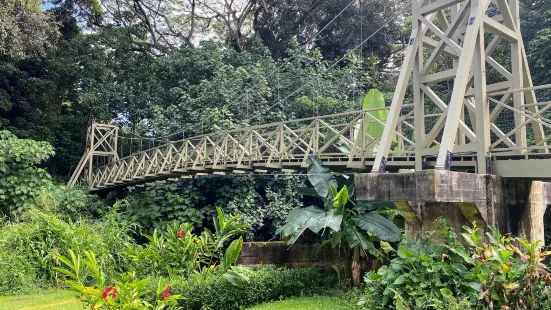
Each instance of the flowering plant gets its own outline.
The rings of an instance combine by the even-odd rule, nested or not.
[[[181,223],[174,222],[162,233],[155,229],[152,235],[145,236],[150,242],[141,247],[128,245],[127,255],[135,261],[138,268],[138,273],[168,276],[176,274],[184,276],[205,269],[218,269],[219,265],[224,272],[228,270],[230,266],[224,256],[230,247],[236,254],[236,260],[242,247],[230,246],[230,242],[248,229],[248,225],[238,223],[240,215],[229,217],[225,216],[220,208],[217,208],[217,217],[213,219],[214,233],[205,228],[199,235],[193,233],[194,227],[189,223]]]
[[[152,282],[148,279],[139,280],[134,272],[129,272],[121,275],[113,281],[112,285],[106,286],[105,276],[101,268],[98,264],[94,253],[89,251],[84,252],[85,256],[83,257],[69,250],[70,258],[59,255],[56,256],[67,268],[56,268],[57,271],[68,276],[67,284],[76,292],[79,294],[81,300],[92,309],[153,309],[157,310],[166,309],[174,309],[177,302],[182,296],[170,294],[170,284],[163,290],[165,284],[162,280],[158,280],[157,289],[154,295],[149,288]]]

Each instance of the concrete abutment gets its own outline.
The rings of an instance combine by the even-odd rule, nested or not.
[[[405,230],[406,236],[416,239],[433,229],[433,222],[440,217],[446,218],[457,232],[461,231],[463,225],[469,225],[474,222],[479,227],[495,226],[503,233],[509,233],[527,239],[531,242],[544,239],[544,215],[547,205],[551,203],[551,183],[522,179],[505,179],[498,176],[436,170],[418,172],[406,173],[364,174],[355,174],[355,182],[357,199],[368,201],[390,201],[395,202],[401,215],[406,219]]]

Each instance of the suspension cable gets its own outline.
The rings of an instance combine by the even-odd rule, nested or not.
[[[407,5],[406,5],[391,18],[368,37],[360,42],[359,44],[350,50],[342,57],[325,69],[319,74],[317,74],[315,78],[311,79],[291,93],[281,99],[279,92],[279,78],[280,70],[295,57],[294,55],[286,60],[286,61],[269,74],[266,78],[271,77],[275,72],[277,75],[278,99],[276,103],[268,107],[261,112],[256,114],[251,117],[248,114],[243,123],[247,123],[252,120],[269,111],[275,107],[284,104],[290,98],[306,87],[312,84],[315,80],[319,80],[322,74],[335,67],[344,60],[354,51],[360,48],[360,55],[362,55],[361,47],[368,41],[394,21],[400,14],[402,14]],[[312,42],[352,5],[357,0],[353,0],[346,6],[330,21],[302,46],[306,45]],[[152,139],[154,144],[155,141],[168,142],[168,139],[165,139],[180,133],[195,127],[189,126],[183,129],[179,129],[178,132],[155,138],[147,137],[143,137],[131,132],[126,132],[138,138],[145,139]],[[248,97],[249,88],[238,99],[227,105],[225,107],[231,106],[237,102],[245,96]],[[206,118],[202,118],[201,125],[201,130],[203,136],[204,134],[204,122],[212,118],[212,114]],[[363,14],[360,11],[361,18],[360,23],[361,23],[360,32],[363,40]],[[255,89],[260,85],[260,81],[252,88]],[[248,101],[247,103],[247,115],[248,113]],[[360,2],[360,10],[361,8],[361,0]],[[361,63],[363,63],[363,59],[361,59]]]
[[[311,43],[324,31],[352,5],[358,0],[352,0],[336,15],[321,29],[303,44],[302,46],[306,46]],[[277,73],[278,77],[278,98],[279,96],[279,73],[282,68],[297,56],[293,55],[287,59],[280,65],[268,75],[264,78],[267,80],[272,76]],[[245,96],[246,92],[245,92],[235,100],[224,106],[226,107],[230,107],[241,101]],[[247,90],[252,90],[256,89],[260,86],[261,82],[260,80],[257,84]],[[169,137],[174,135],[177,133],[172,133],[160,138]],[[213,116],[212,115],[205,118],[204,121],[210,120]],[[193,129],[193,126],[189,126],[185,129]],[[180,131],[176,132],[179,133]]]
[[[347,52],[344,56],[339,59],[330,66],[325,69],[321,74],[323,74],[329,70],[333,68],[344,60],[354,51],[359,48],[373,37],[383,29],[393,22],[395,18],[402,14],[406,6],[404,6],[400,11],[391,18],[383,25],[380,27],[368,37],[355,47]],[[291,97],[296,94],[305,87],[308,86],[320,76],[319,74],[315,78],[311,79],[300,87],[284,98],[268,108],[267,110],[263,110],[262,113],[258,113],[246,121],[248,121],[257,117],[270,110],[281,103],[282,101]]]

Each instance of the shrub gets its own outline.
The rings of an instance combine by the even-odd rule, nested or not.
[[[34,166],[44,161],[54,154],[54,150],[50,144],[46,142],[42,142],[26,139],[19,139],[8,131],[2,130],[0,133],[0,215],[14,216],[28,209],[34,205],[34,199],[41,193],[42,189],[51,184],[50,175],[43,169]]]
[[[395,259],[375,273],[370,271],[365,278],[367,285],[364,298],[360,301],[369,309],[491,309],[551,309],[551,277],[546,266],[541,263],[544,257],[551,254],[551,252],[538,253],[539,242],[531,244],[522,239],[501,235],[497,229],[490,227],[486,235],[488,241],[484,242],[479,229],[464,226],[465,233],[461,234],[468,246],[460,244],[455,233],[444,220],[437,220],[437,231],[429,233],[428,237],[415,242],[406,238],[400,245]],[[522,250],[516,246],[522,244]]]
[[[284,268],[266,267],[254,271],[250,276],[249,281],[245,286],[235,286],[225,278],[217,277],[196,275],[186,279],[182,279],[173,282],[173,290],[184,298],[179,301],[179,306],[186,310],[196,310],[211,309],[216,310],[239,309],[266,302],[289,297],[318,294],[322,291],[332,288],[337,284],[335,278],[324,275],[318,270],[307,268],[288,269]]]
[[[181,296],[171,294],[170,290],[171,288],[170,284],[165,284],[163,280],[158,279],[156,289],[151,289],[152,283],[150,279],[138,279],[134,273],[130,272],[119,274],[112,278],[108,279],[104,272],[102,267],[98,262],[95,254],[90,251],[84,251],[84,258],[69,249],[69,257],[65,257],[61,255],[55,255],[63,263],[63,267],[57,267],[54,269],[70,278],[66,282],[71,288],[79,294],[84,304],[94,309],[154,309],[159,310],[167,308],[171,310]]]
[[[37,291],[42,283],[36,279],[36,267],[34,266],[28,261],[10,251],[0,250],[0,295],[7,295],[31,293]]]
[[[220,208],[216,208],[218,215],[213,221],[215,229],[214,233],[205,228],[200,235],[195,235],[193,227],[190,223],[179,224],[175,221],[161,234],[156,228],[152,236],[144,236],[150,241],[143,246],[127,245],[129,257],[133,259],[135,263],[134,267],[140,276],[170,276],[175,274],[184,275],[207,268],[212,271],[219,270],[226,272],[236,261],[241,251],[242,245],[242,238],[235,240],[228,246],[229,241],[236,238],[248,229],[247,225],[237,223],[239,215],[227,219]],[[242,278],[239,274],[229,271],[230,275]]]
[[[13,259],[3,260],[0,264],[0,291],[7,292],[23,292],[29,282],[33,279],[35,284],[57,285],[58,279],[58,274],[53,268],[59,264],[55,254],[67,255],[69,248],[79,252],[86,250],[94,250],[106,268],[107,274],[112,274],[117,271],[123,271],[129,260],[122,254],[125,248],[123,244],[133,242],[128,236],[131,226],[119,220],[120,216],[115,211],[106,215],[102,221],[92,222],[81,220],[74,223],[67,222],[54,215],[36,209],[32,209],[22,214],[19,222],[7,224],[0,228],[0,257],[9,257]]]
[[[280,178],[275,175],[269,178],[256,178],[252,176],[241,176],[237,178],[203,178],[162,183],[151,183],[142,188],[131,189],[128,198],[129,204],[126,213],[130,221],[138,223],[150,233],[156,228],[163,231],[166,227],[166,223],[174,221],[191,223],[195,227],[209,226],[212,219],[216,215],[214,206],[220,206],[226,214],[231,215],[242,214],[240,222],[251,226],[249,233],[245,236],[247,240],[266,240],[271,238],[278,227],[284,224],[285,218],[289,211],[302,205],[301,196],[295,189],[304,183],[296,176],[284,176]]]
[[[88,189],[82,188],[65,188],[65,186],[56,185],[52,184],[42,191],[37,200],[37,206],[42,209],[49,212],[55,213],[61,218],[68,221],[77,221],[81,219],[95,219],[107,211],[107,207],[104,203],[98,196],[89,194]]]

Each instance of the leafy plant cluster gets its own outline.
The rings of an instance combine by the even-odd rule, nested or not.
[[[36,209],[32,209],[23,213],[18,222],[10,222],[0,227],[0,294],[11,294],[31,291],[41,286],[56,286],[63,280],[54,268],[59,265],[58,254],[66,255],[71,248],[78,252],[92,250],[98,255],[106,273],[110,275],[124,270],[131,261],[124,255],[125,244],[134,242],[129,236],[133,226],[120,220],[120,215],[115,211],[105,214],[102,220],[98,221],[81,220],[74,222],[65,221],[54,214]]]
[[[80,188],[78,187],[68,188],[64,185],[51,184],[51,185],[43,189],[35,201],[38,208],[47,212],[56,214],[60,218],[69,221],[75,222],[81,219],[98,219],[109,212],[110,207],[96,195],[90,194],[87,188]],[[124,206],[124,204],[118,203],[117,208]]]
[[[241,215],[228,218],[223,214],[221,209],[217,208],[217,217],[213,220],[215,232],[205,229],[199,235],[195,235],[193,226],[188,223],[179,224],[174,221],[161,235],[156,228],[152,235],[144,236],[150,241],[143,246],[136,246],[129,244],[127,254],[134,262],[133,267],[141,276],[163,276],[167,277],[182,276],[188,276],[194,273],[220,273],[236,284],[247,280],[246,268],[232,266],[237,260],[241,251],[243,241],[241,235],[248,229],[247,225],[237,223]]]
[[[542,262],[551,252],[539,252],[539,241],[531,244],[522,239],[501,235],[497,229],[490,227],[484,238],[479,228],[464,227],[464,231],[461,235],[467,246],[462,245],[455,233],[444,220],[440,219],[436,223],[437,230],[416,242],[410,239],[404,239],[397,250],[397,257],[391,261],[390,265],[381,267],[377,272],[368,272],[365,277],[366,285],[365,294],[359,303],[370,309],[547,309],[551,309],[551,278],[548,268]]]
[[[170,284],[165,285],[162,279],[158,279],[157,286],[153,294],[151,289],[152,283],[150,279],[138,279],[135,273],[129,272],[118,275],[109,281],[106,276],[94,253],[90,251],[84,251],[84,258],[69,249],[69,257],[58,255],[58,259],[63,263],[64,267],[57,267],[54,269],[70,278],[66,282],[71,288],[79,294],[81,299],[85,305],[93,309],[154,309],[159,310],[174,306],[181,297],[178,295],[170,295]],[[108,282],[113,282],[113,285],[107,285]]]
[[[67,258],[59,258],[64,261],[65,268],[59,268],[60,272],[69,275],[69,285],[82,296],[83,301],[90,306],[95,306],[99,309],[124,309],[129,306],[140,307],[139,309],[181,309],[192,310],[215,309],[226,310],[241,309],[268,301],[278,300],[289,297],[311,295],[332,289],[337,285],[336,279],[323,273],[318,270],[309,268],[301,268],[291,269],[266,266],[249,273],[247,282],[236,283],[227,277],[221,277],[215,273],[195,273],[185,276],[175,275],[169,278],[152,276],[141,278],[134,273],[126,273],[122,274],[111,282],[106,280],[94,254],[90,252],[85,252],[84,258],[73,254]]]
[[[291,211],[287,218],[287,223],[276,232],[290,238],[287,244],[293,244],[308,229],[317,234],[328,230],[328,237],[324,242],[329,243],[334,247],[342,247],[344,254],[346,279],[352,280],[354,284],[359,284],[359,279],[352,278],[352,262],[359,262],[361,252],[378,254],[374,241],[384,246],[389,246],[387,241],[396,242],[401,239],[401,230],[390,220],[393,218],[396,207],[392,204],[355,201],[355,192],[353,179],[347,176],[331,172],[318,157],[313,156],[308,159],[308,178],[313,187],[300,188],[299,191],[304,194],[315,197],[322,201],[323,208],[312,206]]]
[[[235,178],[203,178],[173,182],[148,184],[143,188],[134,188],[127,199],[128,205],[126,212],[129,220],[141,225],[144,230],[152,232],[154,228],[165,231],[167,223],[174,221],[191,223],[195,227],[208,227],[210,222],[216,215],[215,206],[220,206],[225,214],[232,215],[241,214],[239,222],[251,226],[245,237],[249,240],[265,240],[272,237],[276,229],[284,223],[285,218],[289,211],[302,205],[301,195],[294,190],[304,184],[297,176],[276,175],[265,178],[255,178],[251,176],[242,176]]]
[[[337,284],[336,279],[312,268],[301,268],[291,269],[266,266],[252,272],[245,286],[235,286],[228,279],[209,275],[205,277],[197,275],[184,279],[174,281],[172,287],[175,293],[185,297],[179,301],[179,306],[187,310],[198,310],[209,309],[224,310],[243,309],[258,304],[290,297],[319,294],[334,288]]]
[[[180,278],[185,279],[198,274],[201,278],[210,277],[222,277],[228,280],[232,285],[241,286],[249,281],[251,270],[245,267],[234,266],[241,252],[243,240],[240,236],[247,229],[247,225],[237,223],[239,215],[229,218],[224,215],[221,209],[217,208],[217,216],[214,222],[215,232],[206,229],[199,235],[194,235],[192,225],[188,223],[178,224],[174,221],[162,235],[155,229],[153,235],[145,237],[150,241],[145,246],[138,246],[132,243],[125,243],[127,251],[123,254],[127,259],[123,268],[118,272],[107,275],[103,261],[98,262],[96,253],[92,250],[84,251],[68,249],[69,256],[58,253],[54,256],[64,265],[60,267],[54,267],[54,270],[68,277],[67,283],[81,298],[85,303],[94,309],[124,309],[129,308],[150,309],[161,309],[174,306],[181,296],[170,294],[170,281],[163,281],[162,276],[171,279]],[[157,288],[151,291],[152,279],[157,279]],[[166,284],[166,290],[162,289]]]
[[[28,139],[19,139],[9,131],[3,130],[0,133],[0,215],[11,216],[19,214],[34,205],[34,200],[41,192],[43,188],[51,185],[51,176],[43,169],[34,166],[39,164],[47,159],[55,153],[50,143],[35,141]]]

